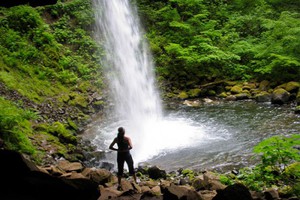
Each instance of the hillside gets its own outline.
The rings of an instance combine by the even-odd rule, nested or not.
[[[75,0],[42,7],[33,7],[26,5],[22,5],[9,8],[0,8],[0,52],[1,56],[0,63],[0,86],[1,90],[0,105],[0,137],[5,148],[16,150],[31,155],[33,159],[40,162],[63,156],[70,159],[79,159],[83,156],[76,153],[81,139],[75,137],[89,121],[91,116],[103,108],[104,98],[102,90],[104,86],[102,76],[100,62],[102,51],[93,38],[93,15],[91,2],[82,0]]]

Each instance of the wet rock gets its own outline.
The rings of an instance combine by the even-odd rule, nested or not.
[[[270,86],[270,82],[266,80],[263,80],[263,81],[259,83],[259,90],[263,91],[267,91],[268,90]]]
[[[104,184],[109,182],[112,176],[111,172],[107,171],[109,170],[101,169],[89,168],[85,168],[82,172],[83,175],[88,178],[99,184]]]

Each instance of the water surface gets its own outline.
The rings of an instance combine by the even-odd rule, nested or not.
[[[115,136],[117,127],[122,126],[127,127],[127,135],[132,136],[134,148],[132,151],[136,164],[146,162],[153,165],[157,165],[168,171],[176,170],[180,168],[187,168],[203,170],[208,169],[226,170],[250,165],[256,162],[250,159],[253,147],[264,139],[276,135],[287,135],[300,133],[300,116],[294,114],[292,110],[288,107],[280,107],[269,104],[260,104],[250,101],[244,101],[242,102],[217,102],[210,104],[204,104],[200,107],[195,108],[182,105],[175,106],[174,108],[165,110],[165,115],[161,121],[151,122],[147,128],[146,135],[139,135],[131,132],[132,128],[126,126],[126,121],[118,121],[112,117],[107,119],[96,125],[92,125],[90,130],[87,130],[89,137],[99,150],[104,151],[108,151],[108,145]],[[116,152],[108,152],[104,160],[115,164],[116,156]]]

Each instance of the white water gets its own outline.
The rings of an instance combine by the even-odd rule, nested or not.
[[[100,149],[106,149],[111,141],[116,135],[117,129],[120,125],[124,127],[128,136],[131,137],[134,147],[132,151],[135,163],[146,160],[160,153],[177,149],[188,147],[199,144],[202,140],[208,136],[200,125],[193,122],[185,118],[168,118],[164,117],[160,100],[159,93],[156,88],[153,70],[154,69],[150,54],[148,50],[138,18],[136,8],[131,7],[129,0],[95,0],[97,30],[98,38],[103,36],[105,40],[106,59],[103,64],[107,69],[107,77],[110,83],[111,92],[114,103],[114,113],[112,113],[111,118],[107,123],[102,122],[97,128],[96,135],[94,142]],[[105,141],[103,145],[101,141]]]

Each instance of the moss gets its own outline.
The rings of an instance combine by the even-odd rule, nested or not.
[[[69,118],[67,119],[69,127],[72,127],[70,128],[76,131],[78,130],[78,128],[75,122],[72,121],[71,118]]]
[[[200,95],[201,91],[201,89],[197,88],[196,89],[192,89],[187,92],[188,97],[193,98],[198,97]]]
[[[178,96],[178,98],[179,98],[183,100],[188,98],[189,97],[187,93],[183,91],[184,92],[180,92]]]
[[[76,144],[77,143],[77,139],[76,136],[73,135],[70,130],[66,129],[66,128],[62,123],[58,122],[54,122],[52,126],[53,129],[51,130],[53,134],[57,135],[61,141],[68,143],[72,143]]]
[[[87,99],[83,96],[83,94],[81,95],[74,92],[71,94],[70,95],[70,99],[68,103],[69,105],[74,106],[80,107],[83,108],[87,108],[88,104],[88,103]]]
[[[299,82],[291,81],[293,82],[288,82],[285,87],[285,89],[289,92],[297,91],[300,87],[300,83]]]
[[[227,96],[226,92],[223,92],[217,96],[221,98],[226,98],[228,95]]]
[[[234,94],[238,94],[243,92],[242,86],[240,85],[237,85],[233,86],[230,90],[230,92]]]

